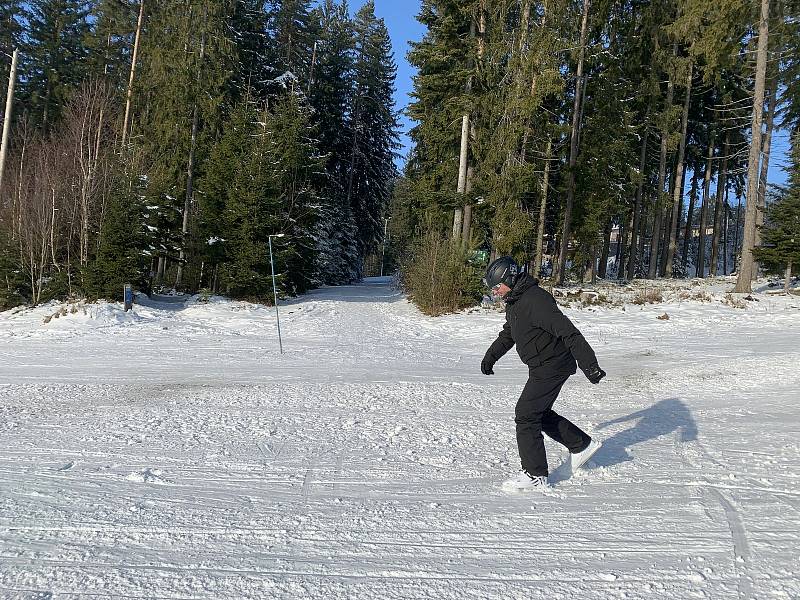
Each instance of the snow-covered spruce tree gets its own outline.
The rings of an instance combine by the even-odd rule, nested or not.
[[[231,72],[232,47],[228,38],[227,15],[228,4],[206,0],[184,0],[180,2],[160,3],[155,7],[143,36],[141,69],[137,79],[138,117],[132,124],[131,141],[145,151],[149,224],[158,235],[157,252],[159,256],[158,275],[159,284],[177,282],[177,277],[164,278],[165,266],[176,265],[176,275],[181,272],[181,264],[190,271],[189,280],[199,275],[200,261],[188,252],[193,214],[195,178],[202,170],[203,163],[217,132],[226,81]]]
[[[352,102],[353,88],[353,61],[354,45],[352,24],[345,4],[338,4],[331,0],[326,0],[317,12],[321,25],[315,53],[315,61],[307,85],[309,101],[314,109],[314,120],[317,126],[319,151],[325,158],[326,181],[321,193],[327,201],[321,205],[318,234],[319,248],[316,279],[327,284],[350,283],[358,278],[359,255],[355,220],[346,196],[346,189],[349,173],[352,134],[348,117],[348,110]]]
[[[58,121],[68,96],[77,86],[85,75],[87,50],[84,43],[90,29],[88,17],[90,4],[84,0],[32,0],[28,5],[29,9],[26,41],[23,51],[20,97],[25,98],[32,117],[46,132]]]
[[[800,267],[800,131],[795,131],[792,142],[791,158],[787,168],[788,176],[788,186],[779,192],[775,201],[768,208],[765,224],[761,231],[761,246],[753,250],[757,260],[762,263],[772,272],[784,273],[786,290],[788,291],[792,273]]]
[[[356,40],[353,93],[349,114],[350,147],[346,195],[357,229],[357,250],[361,262],[358,266],[359,276],[363,275],[363,261],[368,254],[375,251],[383,236],[384,223],[382,218],[388,207],[391,183],[397,174],[394,163],[395,153],[398,146],[397,133],[398,124],[393,98],[396,69],[388,33],[384,21],[375,16],[374,3],[370,0],[357,13],[353,24]]]

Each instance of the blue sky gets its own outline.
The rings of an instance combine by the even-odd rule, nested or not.
[[[409,95],[412,89],[412,77],[415,71],[408,62],[406,56],[409,49],[409,42],[421,39],[426,29],[415,19],[420,9],[420,0],[375,0],[375,14],[385,21],[391,38],[397,69],[397,75],[395,100],[397,109],[401,111],[407,106],[410,100]],[[773,135],[773,140],[768,179],[770,183],[784,184],[788,178],[782,168],[786,165],[788,150],[788,134],[784,131],[778,131]],[[399,167],[405,163],[405,158],[410,148],[410,141],[407,134],[412,125],[411,121],[401,112],[401,122],[402,128],[401,141],[402,147],[400,151],[402,158],[399,162]],[[352,0],[351,9],[354,13],[363,3],[359,0]]]

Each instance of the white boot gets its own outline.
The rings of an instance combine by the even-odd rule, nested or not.
[[[601,443],[599,441],[591,440],[589,445],[581,452],[570,454],[570,465],[572,473],[573,473],[590,459],[597,451],[601,447]]]
[[[547,477],[543,476],[532,476],[522,469],[519,474],[512,478],[504,482],[502,487],[507,490],[527,490],[531,489],[539,491],[543,491],[550,488]]]

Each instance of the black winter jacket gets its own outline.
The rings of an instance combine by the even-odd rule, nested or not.
[[[576,327],[559,309],[552,295],[538,285],[538,280],[523,273],[517,280],[512,290],[506,297],[506,321],[498,337],[488,350],[484,359],[494,363],[516,344],[518,354],[523,362],[529,366],[531,375],[542,377],[576,373],[576,362],[585,373],[598,363],[595,353]]]

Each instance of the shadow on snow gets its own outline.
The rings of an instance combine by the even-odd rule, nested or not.
[[[682,443],[696,440],[698,432],[695,421],[685,403],[676,397],[662,400],[649,407],[626,416],[600,423],[596,426],[597,430],[621,423],[634,422],[632,426],[604,440],[602,448],[592,459],[597,466],[609,466],[633,460],[628,451],[630,447],[676,432],[679,434],[678,440]]]
[[[598,424],[594,429],[599,430],[622,423],[633,423],[630,427],[602,441],[602,446],[585,467],[591,468],[606,467],[634,460],[628,449],[634,446],[664,436],[677,433],[680,443],[695,441],[699,435],[694,418],[685,403],[677,398],[669,398],[657,402],[648,408]],[[568,465],[564,463],[551,476],[551,480],[555,482],[562,481],[570,477]]]

